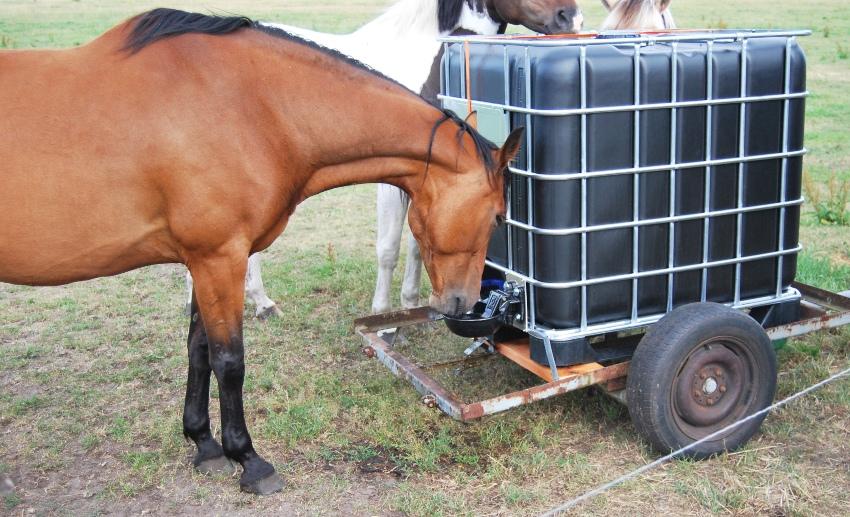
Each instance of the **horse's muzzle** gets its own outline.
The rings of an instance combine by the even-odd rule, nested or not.
[[[436,296],[432,294],[429,300],[429,305],[437,311],[445,315],[452,316],[458,316],[468,311],[475,300],[471,299],[463,293],[451,292],[441,296]]]
[[[549,33],[553,34],[576,33],[580,32],[583,26],[584,19],[581,10],[575,7],[569,8],[564,7],[558,11],[551,22],[546,24]]]

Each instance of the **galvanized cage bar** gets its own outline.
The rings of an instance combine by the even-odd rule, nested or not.
[[[508,45],[502,47],[503,56],[504,100],[504,105],[510,105],[510,94],[511,90],[510,71],[510,64],[508,50]],[[507,257],[507,264],[510,269],[514,269],[513,250],[513,232],[510,227],[506,227]],[[506,199],[509,200],[506,205],[506,219],[512,219],[512,204],[510,201],[512,198],[512,181],[506,182]],[[511,113],[507,111],[504,112],[505,122],[505,127],[510,127],[511,123]]]
[[[532,104],[531,75],[531,62],[529,48],[526,48],[524,54],[524,63],[525,79],[523,87],[525,92],[525,104],[527,109],[531,109]],[[533,169],[534,165],[532,122],[530,111],[525,114],[526,158],[526,166]],[[534,186],[534,178],[526,177],[526,186],[527,212],[526,218],[530,226],[534,226],[534,198],[533,194]],[[526,231],[527,239],[527,268],[530,277],[535,277],[534,234]],[[531,301],[528,307],[529,311],[529,320],[533,329],[536,321],[536,286],[528,286],[528,296]],[[554,361],[549,364],[554,368]]]
[[[650,219],[642,219],[636,222],[630,221],[569,228],[539,228],[514,220],[506,220],[506,224],[540,235],[561,236],[610,230],[670,223],[674,223],[723,216],[745,214],[749,212],[755,212],[803,205],[805,199],[801,197],[788,201],[718,210],[709,210],[705,212],[688,214],[683,214]]]
[[[747,94],[748,79],[748,40],[744,40],[742,44],[740,72],[740,95],[743,99]],[[739,157],[745,157],[747,112],[747,102],[741,102],[739,109],[739,128],[738,153]],[[738,164],[737,181],[737,206],[740,210],[744,205],[744,183],[745,161]],[[743,251],[743,212],[738,212],[736,223],[736,258],[740,259]],[[741,297],[741,278],[742,266],[739,261],[735,266],[735,285],[734,304],[740,303]]]
[[[611,113],[636,110],[641,111],[664,110],[674,108],[687,108],[708,106],[729,105],[744,103],[769,102],[791,99],[799,99],[808,96],[808,92],[794,92],[794,93],[757,96],[744,96],[706,100],[679,101],[647,104],[561,109],[554,109],[532,108],[508,105],[504,106],[490,102],[473,99],[472,104],[477,107],[502,109],[514,113],[551,117],[561,117],[574,115]],[[467,100],[464,98],[441,94],[437,97],[442,100]]]
[[[581,232],[581,289],[580,328],[583,333],[588,327],[587,313],[587,298],[588,292],[586,283],[587,279],[587,261],[588,237],[586,232]],[[587,109],[587,64],[586,47],[581,47],[580,52],[580,105],[583,111]],[[581,153],[580,165],[582,174],[586,175],[588,171],[587,158],[587,112],[582,112],[581,117],[580,145]],[[581,225],[584,229],[588,226],[587,219],[587,176],[581,176]]]
[[[790,100],[785,98],[783,106],[782,150],[785,155],[782,159],[782,164],[780,174],[780,194],[779,198],[780,202],[784,202],[787,198],[787,184],[788,162],[787,153],[789,149],[789,122]],[[791,46],[794,41],[794,37],[787,39],[785,51],[784,72],[784,93],[789,94],[791,87]],[[785,247],[785,230],[786,214],[787,208],[783,205],[780,209],[779,225],[778,248],[781,252]],[[780,255],[777,259],[777,273],[776,292],[777,296],[781,294],[782,290],[782,285],[784,262],[784,256]]]
[[[709,256],[711,212],[711,188],[713,167],[709,165],[705,167],[704,196],[704,207],[702,251],[703,263],[709,263]],[[709,163],[712,159],[713,131],[713,105],[709,104],[706,108],[705,143],[705,161]],[[706,55],[706,99],[710,101],[714,97],[713,86],[713,61],[714,41],[708,41]],[[700,299],[701,303],[707,301],[708,283],[708,268],[702,269]]]
[[[632,238],[632,272],[635,274],[639,272],[639,257],[640,227],[638,223],[640,219],[640,174],[633,174],[633,209],[632,220],[634,224]],[[635,106],[641,104],[641,92],[640,83],[641,79],[640,68],[640,44],[635,44],[633,61],[634,101]],[[641,136],[640,132],[641,112],[636,110],[633,115],[634,120],[633,131],[633,168],[640,168],[640,154]],[[638,316],[638,307],[639,281],[636,276],[632,281],[631,306],[631,319],[635,320]]]
[[[557,181],[575,179],[637,174],[652,172],[669,171],[670,164],[652,166],[645,166],[637,168],[629,168],[557,174],[540,174],[532,171],[509,167],[508,171],[515,175],[529,177],[543,181]],[[770,153],[740,157],[691,162],[683,162],[676,165],[683,169],[691,169],[709,166],[715,167],[720,165],[741,164],[778,159],[785,157],[796,157],[807,154],[807,149],[803,149],[784,153]]]
[[[674,106],[671,110],[670,117],[670,155],[669,188],[670,192],[669,203],[669,214],[670,218],[676,217],[677,144],[677,124],[678,108]],[[671,272],[667,276],[667,304],[666,311],[670,312],[673,308],[674,288],[674,275],[673,270],[675,263],[675,222],[671,221],[668,225],[668,268]],[[678,97],[678,42],[674,40],[671,44],[671,103],[676,104]]]
[[[648,45],[681,41],[741,41],[762,38],[807,36],[812,34],[810,30],[737,29],[722,29],[720,30],[687,30],[673,31],[663,34],[630,34],[621,38],[613,37],[600,38],[582,37],[572,38],[568,37],[548,38],[513,36],[449,36],[440,38],[441,41],[452,43],[461,43],[465,42],[483,44],[496,44],[512,46],[535,47],[547,47],[576,46],[585,47],[599,45],[632,45],[639,42]]]

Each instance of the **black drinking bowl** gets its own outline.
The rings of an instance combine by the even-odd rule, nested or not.
[[[443,319],[451,332],[461,337],[470,338],[485,337],[493,335],[498,328],[503,325],[502,314],[497,314],[486,318],[481,315],[486,308],[485,302],[478,301],[470,312],[457,316],[450,316],[446,315]]]

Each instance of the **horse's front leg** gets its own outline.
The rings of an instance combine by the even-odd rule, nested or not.
[[[245,373],[242,327],[242,313],[244,298],[244,281],[247,263],[247,249],[243,255],[239,249],[231,252],[198,258],[190,257],[190,265],[195,281],[195,292],[208,340],[210,364],[218,382],[222,424],[222,445],[225,456],[239,463],[244,468],[240,480],[241,489],[250,493],[267,494],[279,491],[283,486],[283,481],[276,473],[274,467],[255,452],[244,418],[242,389]]]
[[[213,437],[211,433],[208,406],[211,369],[208,342],[204,326],[195,297],[191,295],[190,310],[191,317],[188,340],[188,348],[189,366],[183,420],[184,436],[193,440],[197,447],[197,454],[192,462],[198,471],[207,474],[221,473],[230,474],[234,469],[233,464],[225,457],[222,447]]]

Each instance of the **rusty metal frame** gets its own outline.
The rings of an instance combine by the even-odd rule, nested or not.
[[[436,321],[442,318],[440,314],[426,307],[414,309],[366,317],[355,320],[355,330],[366,342],[364,353],[379,360],[395,375],[410,382],[423,397],[423,402],[432,407],[437,407],[456,420],[467,421],[498,413],[526,404],[594,385],[600,385],[605,392],[619,393],[625,387],[624,380],[628,373],[629,361],[601,367],[588,373],[575,373],[562,376],[557,380],[481,401],[467,403],[448,390],[426,372],[429,367],[418,365],[394,350],[392,344],[383,338],[380,332]],[[772,340],[777,340],[850,324],[850,297],[795,282],[793,286],[802,294],[802,320],[766,329],[767,333]],[[471,360],[459,361],[444,363],[450,365],[462,365]]]
[[[377,358],[396,376],[410,382],[417,391],[423,395],[423,402],[429,405],[438,407],[454,419],[466,421],[502,412],[512,408],[611,380],[625,377],[628,370],[628,362],[602,367],[591,372],[566,375],[557,380],[481,401],[466,403],[453,393],[447,390],[426,372],[424,367],[415,364],[403,355],[393,350],[392,345],[378,333],[385,330],[431,322],[441,318],[439,314],[427,308],[419,308],[362,318],[355,321],[355,330],[367,343],[364,352],[367,356]]]
[[[794,322],[766,329],[767,334],[772,340],[776,340],[799,336],[825,329],[838,327],[850,324],[850,299],[843,294],[835,293],[812,286],[796,282],[791,286],[798,290],[802,297],[801,301],[802,319]]]

